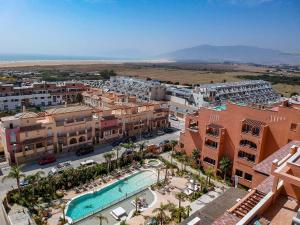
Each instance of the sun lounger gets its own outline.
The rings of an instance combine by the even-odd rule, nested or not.
[[[126,214],[126,211],[121,207],[119,207],[110,212],[111,215],[117,220],[123,219]]]

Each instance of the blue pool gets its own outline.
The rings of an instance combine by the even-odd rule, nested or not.
[[[74,221],[77,221],[101,210],[117,202],[138,192],[155,183],[157,178],[156,174],[149,170],[145,171],[142,171],[125,178],[114,183],[96,192],[86,194],[72,200],[68,206],[66,214],[69,217]]]

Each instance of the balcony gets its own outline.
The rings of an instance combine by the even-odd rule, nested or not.
[[[206,147],[216,150],[218,147],[218,142],[213,141],[209,139],[206,139],[205,144]]]
[[[255,165],[256,156],[243,151],[239,151],[238,154],[238,160],[240,160],[240,162],[246,162],[246,163],[251,165],[249,166],[253,166],[254,163]]]

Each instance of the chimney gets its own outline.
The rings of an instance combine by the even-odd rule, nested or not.
[[[24,104],[22,107],[22,112],[25,113],[26,111],[26,106]]]
[[[294,145],[293,146],[292,144],[290,153],[293,155],[297,152],[298,146]]]
[[[66,101],[64,106],[67,107],[67,103]]]

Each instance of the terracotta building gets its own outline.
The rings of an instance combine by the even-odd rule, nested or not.
[[[215,173],[218,171],[220,160],[225,156],[229,157],[233,162],[231,178],[235,177],[239,184],[249,187],[252,187],[254,171],[253,167],[284,145],[292,140],[300,140],[300,106],[290,104],[286,101],[284,104],[278,105],[271,108],[261,108],[251,107],[228,103],[225,107],[205,108],[200,108],[196,113],[188,115],[185,120],[185,130],[180,135],[179,145],[177,151],[183,151],[191,155],[194,149],[197,148],[201,150],[201,156],[200,160],[203,167],[206,169],[210,167],[214,168]]]
[[[237,202],[232,208],[228,209],[225,213],[212,223],[214,225],[228,225],[265,224],[278,225],[295,224],[299,224],[300,220],[300,212],[299,208],[300,194],[300,141],[292,141],[255,166],[253,189],[243,198],[237,201]]]
[[[82,93],[83,97],[83,100],[85,104],[93,107],[99,111],[99,115],[109,116],[111,115],[115,116],[118,120],[124,136],[140,136],[144,132],[150,132],[165,128],[169,126],[168,118],[169,112],[168,108],[162,104],[153,102],[154,103],[148,103],[138,102],[136,96],[130,96],[113,92],[105,92],[100,89],[92,89]],[[119,128],[116,132],[120,132]],[[113,127],[117,126],[114,123]]]
[[[28,112],[24,111],[13,116],[3,117],[1,118],[0,127],[0,139],[2,146],[2,156],[4,155],[6,159],[9,163],[21,163],[38,159],[47,154],[66,152],[68,152],[76,150],[83,145],[92,143],[95,136],[95,129],[100,126],[98,120],[93,117],[93,108],[86,106],[73,106],[69,107],[53,108],[40,113]]]

